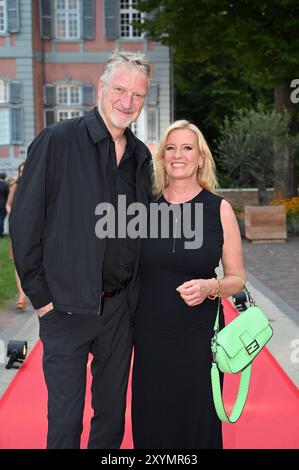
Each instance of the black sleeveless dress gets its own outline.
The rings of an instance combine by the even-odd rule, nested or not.
[[[185,281],[215,277],[215,269],[218,265],[222,254],[223,234],[220,216],[220,205],[222,198],[204,189],[190,202],[193,228],[196,220],[195,212],[200,206],[203,210],[202,228],[203,232],[203,243],[199,249],[186,249],[183,224],[185,214],[181,210],[181,217],[177,217],[177,224],[181,223],[181,237],[177,239],[178,235],[177,227],[170,218],[170,237],[146,238],[142,240],[141,259],[142,286],[134,322],[134,361],[132,385],[132,420],[134,447],[146,449],[187,449],[222,448],[221,424],[214,409],[210,378],[211,358],[210,345],[216,313],[218,300],[205,299],[203,303],[194,307],[189,307],[175,289]],[[162,195],[154,204],[168,204]],[[224,324],[222,308],[220,314],[220,326]]]

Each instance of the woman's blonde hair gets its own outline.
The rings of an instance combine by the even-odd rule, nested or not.
[[[171,132],[178,129],[185,129],[193,131],[197,137],[199,152],[204,158],[203,167],[198,169],[198,175],[197,175],[200,186],[209,191],[214,192],[216,188],[219,188],[215,173],[216,169],[215,162],[203,135],[196,125],[193,124],[186,120],[178,120],[169,126],[165,131],[161,139],[156,153],[153,159],[153,195],[160,196],[168,185],[168,178],[163,164],[164,154],[168,137]]]

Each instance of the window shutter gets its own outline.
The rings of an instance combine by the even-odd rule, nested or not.
[[[40,7],[41,29],[41,37],[44,39],[49,39],[53,37],[53,14],[52,9],[54,2],[51,0],[40,0]]]
[[[8,26],[8,32],[13,33],[19,32],[19,0],[7,0],[7,6]]]
[[[105,28],[105,37],[108,39],[115,39],[118,37],[119,33],[119,0],[105,0],[104,6]]]
[[[146,100],[148,106],[156,106],[158,103],[158,84],[156,83],[152,83],[149,89]]]
[[[9,102],[13,104],[18,104],[22,102],[22,83],[19,81],[13,81],[9,82],[9,89],[10,87],[9,98],[10,96]]]
[[[93,84],[84,84],[82,87],[83,102],[81,103],[84,105],[90,105],[94,104],[94,96],[93,92],[94,88]]]
[[[50,106],[54,106],[56,103],[56,89],[55,85],[45,85],[44,88],[44,104]]]
[[[47,127],[56,122],[55,119],[55,114],[54,110],[45,110],[45,127]]]
[[[95,21],[94,23],[95,12],[94,8],[95,4],[94,5],[94,0],[83,0],[83,39],[92,40],[95,38]]]
[[[147,142],[150,143],[157,143],[158,139],[157,133],[158,123],[158,112],[157,108],[153,107],[149,108],[148,108],[147,112],[148,124],[147,128],[148,128]]]
[[[11,108],[11,143],[14,144],[22,144],[24,140],[23,131],[23,108],[19,107],[17,108]]]

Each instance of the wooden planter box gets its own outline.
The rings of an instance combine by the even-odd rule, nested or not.
[[[245,230],[245,237],[254,242],[284,242],[287,237],[286,213],[285,206],[281,205],[277,206],[244,206]]]

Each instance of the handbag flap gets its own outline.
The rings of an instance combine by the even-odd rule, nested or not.
[[[217,345],[222,347],[230,358],[234,357],[246,346],[250,343],[250,339],[259,341],[259,337],[262,343],[258,345],[262,347],[270,338],[272,334],[265,340],[263,333],[268,329],[272,331],[267,318],[259,308],[255,306],[251,306],[244,312],[240,313],[240,315],[232,321],[221,330],[219,332],[217,336]],[[244,345],[244,337],[248,344]]]

